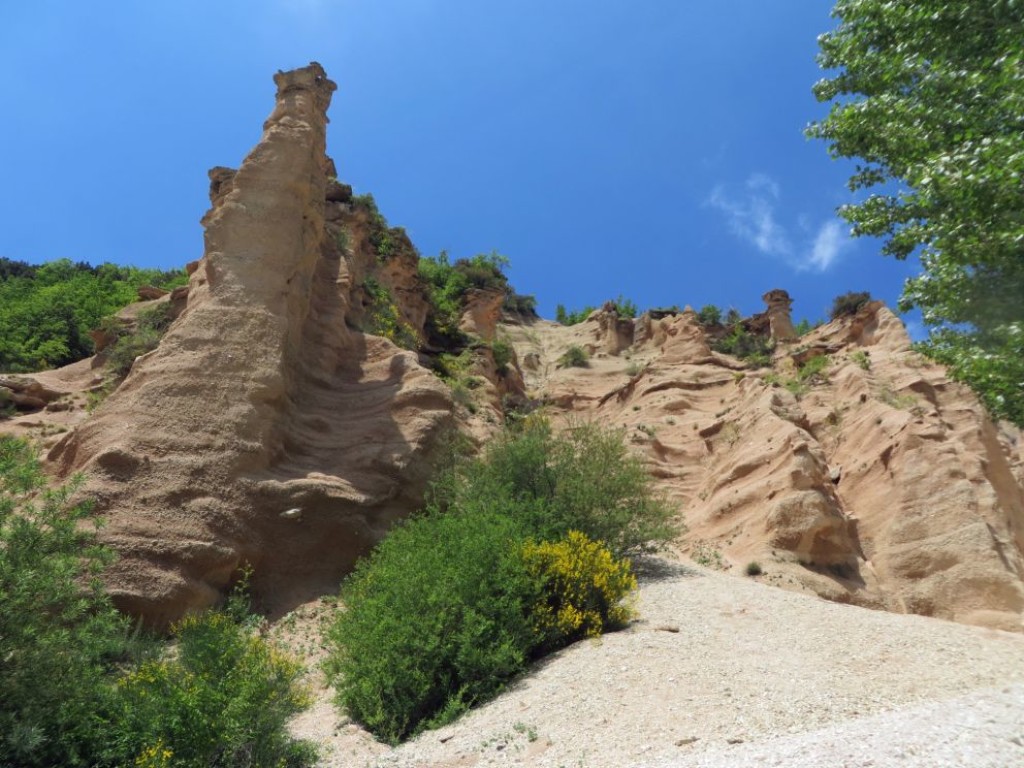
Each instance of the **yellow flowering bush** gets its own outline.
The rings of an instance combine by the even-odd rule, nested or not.
[[[154,744],[143,749],[134,761],[135,768],[169,768],[173,765],[172,761],[173,751],[165,747],[163,740],[161,739]]]
[[[606,630],[622,626],[633,616],[633,607],[623,600],[638,586],[628,560],[615,558],[604,545],[572,529],[563,539],[551,542],[527,541],[521,549],[528,573],[542,586],[542,598],[532,607],[530,622],[538,641],[538,647],[545,651],[563,646],[583,637],[596,637]]]

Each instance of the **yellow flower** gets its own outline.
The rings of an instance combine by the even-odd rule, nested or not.
[[[593,541],[580,531],[570,531],[564,539],[554,542],[527,542],[521,552],[529,573],[544,587],[541,604],[533,607],[531,619],[534,630],[542,645],[558,647],[581,637],[597,637],[608,627],[625,623],[632,615],[632,607],[621,602],[637,585],[627,560],[617,560],[603,544]]]

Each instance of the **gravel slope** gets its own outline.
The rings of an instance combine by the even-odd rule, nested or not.
[[[771,739],[754,744],[712,749],[697,755],[644,764],[646,768],[766,768],[773,765],[791,768],[819,768],[823,765],[845,768],[865,768],[881,766],[900,766],[904,768],[946,768],[950,766],[970,766],[974,768],[1007,768],[1024,765],[1024,686],[1018,684],[994,689],[985,689],[954,699],[864,718],[805,733]]]
[[[1024,764],[1024,636],[915,616],[897,615],[830,603],[738,578],[656,560],[643,577],[638,600],[640,619],[624,631],[578,644],[547,659],[505,694],[446,728],[426,733],[395,750],[376,743],[354,725],[336,719],[325,689],[317,706],[296,723],[296,734],[322,743],[325,766],[533,766],[568,767],[785,765],[790,766],[1011,766]]]

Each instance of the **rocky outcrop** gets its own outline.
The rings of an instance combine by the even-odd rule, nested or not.
[[[494,340],[505,294],[504,290],[486,289],[471,289],[467,296],[464,309],[459,320],[459,329],[463,332],[490,341]]]
[[[127,378],[90,419],[53,448],[49,457],[61,474],[85,471],[87,492],[106,521],[101,537],[120,554],[108,577],[117,604],[157,625],[212,603],[242,567],[252,566],[255,599],[271,611],[285,610],[314,594],[335,589],[339,579],[379,539],[391,522],[419,506],[433,442],[451,421],[452,405],[447,388],[418,362],[417,355],[358,328],[365,321],[364,282],[371,273],[387,289],[394,289],[404,269],[391,264],[391,275],[366,248],[365,217],[333,179],[333,166],[325,155],[326,111],[335,87],[318,64],[276,75],[277,97],[261,139],[236,172],[222,167],[211,171],[210,209],[204,217],[205,254],[191,269],[187,304],[156,350],[136,360]],[[416,321],[411,300],[401,308],[405,322]]]
[[[792,323],[791,314],[792,300],[787,292],[781,289],[774,289],[762,295],[762,299],[767,305],[767,314],[769,329],[769,334],[772,339],[778,341],[793,341],[799,338]]]
[[[777,337],[774,365],[754,369],[742,360],[710,350],[709,334],[691,310],[655,319],[644,315],[635,322],[634,345],[615,350],[597,343],[588,368],[557,368],[554,363],[567,347],[589,337],[611,337],[595,319],[569,328],[541,321],[524,330],[510,324],[499,329],[515,341],[519,357],[532,362],[524,368],[528,393],[556,414],[618,426],[645,460],[662,491],[680,508],[690,529],[677,544],[694,558],[741,572],[747,563],[758,561],[766,582],[872,608],[923,614],[1015,631],[1024,630],[1024,475],[1019,431],[991,423],[974,394],[946,377],[944,369],[914,352],[901,322],[878,301],[787,344],[789,294],[774,290],[765,295],[769,310],[743,322],[749,331]],[[825,355],[829,364],[815,377],[800,378],[799,367]]]
[[[0,379],[0,408],[11,406],[20,410],[34,411],[44,408],[64,394],[53,389],[40,382],[35,378],[27,376],[20,376],[2,375]]]

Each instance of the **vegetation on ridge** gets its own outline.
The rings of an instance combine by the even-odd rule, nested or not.
[[[508,282],[503,270],[509,263],[508,258],[494,251],[490,254],[479,254],[467,259],[460,259],[452,263],[446,251],[442,251],[437,257],[421,257],[419,261],[419,274],[427,287],[427,294],[430,305],[427,320],[427,333],[429,338],[448,343],[461,339],[458,324],[468,293],[474,289],[508,292],[509,288]]]
[[[744,327],[741,321],[735,321],[728,329],[725,335],[712,341],[711,345],[714,350],[740,358],[755,367],[767,366],[771,364],[774,343],[769,336],[756,334],[749,331]]]
[[[587,319],[598,307],[588,305],[579,310],[567,311],[565,305],[559,303],[556,307],[556,322],[568,326],[579,324]],[[636,318],[638,311],[637,305],[629,299],[625,298],[620,294],[617,298],[609,302],[620,318],[625,319]]]
[[[871,301],[871,295],[867,292],[857,292],[851,291],[835,297],[829,312],[829,316],[832,321],[841,317],[854,315],[863,307]]]
[[[0,258],[0,372],[26,372],[62,366],[90,356],[94,351],[89,331],[99,326],[103,319],[138,299],[137,289],[145,284],[168,289],[185,283],[186,275],[180,270],[166,271],[119,266],[107,263],[94,267],[84,262],[74,263],[66,259],[36,265]]]
[[[164,302],[139,313],[135,320],[134,328],[129,331],[119,327],[108,318],[102,325],[109,327],[116,339],[105,352],[108,366],[116,376],[123,377],[128,374],[136,358],[155,349],[172,322],[171,304]]]

